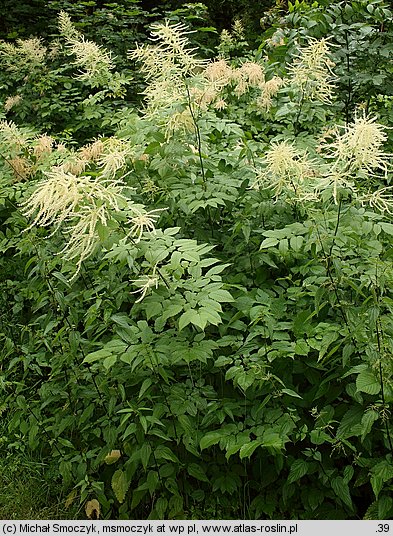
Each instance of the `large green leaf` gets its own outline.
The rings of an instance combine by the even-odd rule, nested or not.
[[[187,470],[190,475],[195,478],[201,481],[208,482],[209,482],[209,479],[208,479],[204,470],[201,466],[201,465],[196,463],[192,463],[187,466]]]
[[[264,432],[262,439],[262,446],[267,448],[271,448],[275,450],[280,450],[282,449],[284,445],[283,440],[280,435],[280,434],[271,430],[268,430]]]
[[[354,436],[360,436],[362,433],[362,426],[361,422],[364,414],[364,409],[359,404],[350,408],[344,415],[338,427],[336,434],[337,438],[341,439],[345,439]]]
[[[383,495],[379,497],[378,502],[378,519],[389,519],[393,518],[391,516],[393,504],[393,500],[391,496],[389,496]]]
[[[150,444],[148,443],[144,443],[141,448],[140,451],[140,458],[143,466],[145,470],[147,469],[151,454],[152,450]]]
[[[83,362],[89,364],[99,360],[103,360],[109,357],[112,357],[112,352],[106,349],[102,349],[94,352],[89,353],[84,359]]]
[[[393,477],[393,463],[387,460],[383,460],[374,466],[371,470],[371,476],[370,480],[376,499],[379,495],[383,487],[384,483],[390,481]]]
[[[214,431],[208,433],[200,439],[200,446],[201,450],[203,450],[218,443],[224,436],[224,434],[220,431]]]
[[[273,237],[269,237],[264,239],[260,246],[260,249],[265,249],[276,246],[279,242],[279,241],[277,238]]]
[[[112,489],[118,501],[121,503],[124,501],[130,482],[128,481],[126,473],[120,469],[114,472],[112,477],[111,482]]]
[[[252,457],[251,456],[254,452],[261,444],[261,440],[254,440],[241,446],[239,453],[240,459],[248,458]]]
[[[358,375],[356,381],[356,387],[358,391],[366,393],[371,395],[375,395],[379,393],[381,389],[381,386],[379,381],[376,377],[371,371],[365,370]]]
[[[179,319],[179,329],[180,331],[189,324],[191,323],[198,327],[202,328],[203,330],[206,325],[206,320],[202,319],[197,311],[193,309],[189,309],[182,314]]]
[[[382,222],[379,223],[379,224],[381,227],[387,234],[392,235],[393,235],[393,224]]]
[[[301,459],[297,459],[291,464],[288,479],[288,483],[292,483],[297,481],[307,474],[309,467],[309,465],[305,460]]]
[[[379,418],[379,414],[377,411],[373,410],[368,410],[363,416],[361,421],[362,431],[361,440],[363,441],[365,438],[370,432],[375,421],[376,422]]]
[[[352,509],[353,507],[352,501],[350,493],[348,484],[346,483],[342,477],[339,476],[332,479],[332,487],[337,496],[349,507]]]

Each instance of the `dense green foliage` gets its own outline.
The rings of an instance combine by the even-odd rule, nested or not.
[[[165,24],[153,26],[154,39],[149,46],[134,46],[145,37],[139,25],[129,39],[131,52],[112,60],[106,51],[83,38],[63,12],[53,44],[32,41],[0,42],[2,121],[0,125],[0,272],[1,412],[6,423],[1,443],[10,456],[38,456],[68,495],[67,505],[99,505],[102,518],[297,519],[385,519],[393,517],[393,430],[391,412],[393,397],[393,308],[391,152],[393,12],[382,0],[345,2],[290,2],[286,16],[279,5],[265,16],[258,50],[251,51],[246,29],[238,22],[222,35],[213,61],[206,60],[213,42],[203,40],[202,8],[184,8],[199,31],[188,36],[173,8]],[[99,44],[125,46],[119,17],[115,27],[100,26]],[[133,93],[144,89],[142,105]],[[137,12],[144,24],[148,13]],[[199,57],[190,47],[201,46]]]
[[[22,520],[71,519],[79,518],[85,514],[77,510],[84,510],[75,502],[72,508],[65,508],[65,490],[56,475],[49,468],[46,463],[30,457],[19,455],[15,457],[0,457],[0,520]]]
[[[144,32],[143,21],[146,17],[155,19],[173,13],[185,20],[192,18],[193,23],[198,22],[195,12],[202,7],[206,14],[210,25],[220,29],[229,28],[236,18],[242,18],[249,25],[247,33],[252,34],[260,30],[259,21],[265,14],[266,10],[276,4],[273,0],[261,0],[257,2],[251,2],[247,0],[208,0],[202,4],[194,1],[188,2],[181,0],[118,0],[114,2],[107,2],[100,0],[90,0],[82,2],[74,2],[70,0],[17,0],[3,0],[4,7],[0,24],[0,37],[28,37],[33,34],[44,36],[48,35],[48,31],[53,31],[56,24],[57,13],[61,10],[66,10],[86,32],[91,38],[109,40],[115,39],[120,47],[124,46],[120,39],[120,33],[128,41],[131,37],[129,31],[121,33],[125,29],[129,30],[137,26],[140,31]],[[107,30],[117,30],[117,37]],[[286,2],[276,2],[279,6],[284,7]]]

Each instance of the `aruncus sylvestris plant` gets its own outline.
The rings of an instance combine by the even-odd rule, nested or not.
[[[333,98],[334,92],[334,86],[332,82],[334,79],[334,74],[332,70],[335,64],[330,58],[329,40],[323,39],[319,40],[313,39],[309,39],[307,46],[300,48],[299,54],[295,58],[288,70],[289,75],[288,79],[288,83],[299,90],[303,99],[316,100],[329,104]]]
[[[26,232],[37,226],[48,227],[55,227],[48,239],[62,227],[67,241],[63,249],[59,254],[67,260],[76,262],[76,271],[72,279],[77,276],[83,263],[96,249],[100,241],[100,236],[105,230],[117,225],[116,214],[122,215],[125,228],[130,227],[127,236],[135,238],[135,242],[139,242],[145,230],[155,233],[154,221],[158,216],[159,210],[147,211],[140,204],[136,204],[124,195],[126,184],[121,180],[105,178],[109,175],[113,175],[122,165],[118,162],[118,153],[113,154],[113,164],[111,158],[111,153],[105,150],[98,161],[98,165],[102,164],[102,175],[94,179],[87,174],[77,176],[69,172],[65,172],[62,166],[43,173],[47,177],[39,182],[36,188],[29,198],[21,204],[23,215],[28,218],[33,217],[32,223],[27,227]],[[85,154],[92,150],[87,147]]]
[[[114,68],[112,60],[109,53],[100,47],[95,43],[87,40],[76,30],[71,21],[69,16],[63,10],[59,16],[59,28],[60,34],[64,37],[69,54],[75,56],[74,65],[81,68],[80,78],[92,83],[95,79],[100,80],[110,79],[113,76],[111,72]]]
[[[217,110],[226,109],[225,88],[230,89],[238,98],[255,88],[259,94],[258,104],[264,109],[269,108],[272,98],[284,83],[280,77],[276,76],[266,81],[263,64],[247,61],[237,68],[230,66],[224,57],[210,62],[200,59],[195,55],[195,50],[189,47],[187,38],[188,30],[183,24],[169,25],[167,21],[165,24],[156,24],[152,26],[152,39],[156,44],[139,47],[130,53],[129,57],[142,63],[142,68],[149,85],[144,92],[146,105],[145,116],[150,119],[154,116],[158,118],[167,110],[171,113],[175,129],[186,126],[192,132],[193,116],[202,113],[211,105]],[[172,126],[167,132],[174,131]]]
[[[231,61],[227,56],[203,63],[188,44],[183,26],[155,25],[154,43],[130,53],[147,73],[146,105],[139,115],[126,113],[115,136],[100,137],[77,149],[6,122],[0,130],[2,151],[7,145],[11,159],[4,163],[4,179],[10,198],[21,210],[9,209],[9,236],[1,243],[8,257],[2,267],[4,296],[12,302],[17,288],[22,300],[6,310],[3,353],[16,379],[14,392],[6,394],[14,445],[36,449],[42,444],[70,491],[67,503],[98,504],[103,515],[124,518],[226,517],[320,519],[335,517],[391,517],[391,426],[393,326],[391,247],[391,159],[384,147],[387,129],[372,115],[359,113],[348,122],[331,110],[308,129],[303,113],[328,110],[327,95],[334,102],[334,81],[326,43],[313,42],[297,53],[289,66],[275,66],[264,60]],[[12,161],[24,158],[29,174],[16,180]],[[303,97],[304,108],[298,117],[299,131],[289,127]],[[325,90],[317,95],[317,83]]]
[[[317,148],[317,155],[313,159],[304,151],[297,150],[294,145],[285,141],[272,144],[263,160],[264,164],[263,170],[257,170],[257,179],[253,186],[272,189],[277,197],[284,191],[291,192],[291,196],[294,201],[320,201],[326,190],[331,190],[334,202],[338,204],[339,191],[348,192],[363,203],[367,199],[362,182],[362,172],[366,172],[371,177],[386,177],[391,168],[391,162],[392,156],[381,149],[387,138],[385,131],[386,127],[376,122],[376,118],[369,118],[364,115],[356,118],[352,125],[332,128],[328,134],[330,144],[324,138]],[[390,191],[390,187],[385,187],[370,194],[371,205],[377,207],[377,199],[381,199]],[[379,207],[385,211],[387,207],[380,203]]]

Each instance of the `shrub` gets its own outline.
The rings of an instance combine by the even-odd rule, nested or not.
[[[145,106],[138,114],[128,110],[116,122],[117,131],[76,149],[8,120],[0,125],[2,164],[2,322],[3,404],[8,422],[6,442],[15,451],[37,450],[56,468],[70,494],[67,501],[97,501],[104,517],[129,518],[261,518],[276,519],[389,518],[392,513],[392,428],[389,411],[392,402],[391,241],[392,232],[391,155],[386,151],[387,129],[366,111],[341,108],[333,48],[328,39],[309,39],[294,51],[289,64],[272,62],[258,54],[253,60],[221,56],[210,62],[200,59],[190,45],[183,25],[164,23],[153,26],[153,42],[130,52],[146,77]],[[86,58],[72,49],[82,70],[78,77],[92,81]],[[103,76],[119,80],[103,60]],[[69,24],[68,35],[83,43]]]

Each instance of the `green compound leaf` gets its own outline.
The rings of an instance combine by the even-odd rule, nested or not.
[[[193,309],[189,309],[191,310],[188,310],[182,314],[179,320],[179,329],[180,331],[189,324],[191,323],[203,329],[206,324],[207,323],[203,324],[203,323],[198,312]]]

